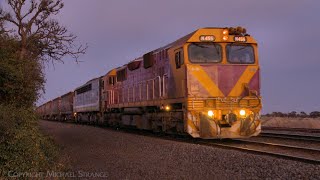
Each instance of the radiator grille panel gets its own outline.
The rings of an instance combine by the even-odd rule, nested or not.
[[[231,108],[253,108],[257,107],[261,105],[261,100],[256,98],[242,98],[244,99],[236,98],[212,98],[208,99],[202,98],[204,99],[189,99],[188,102],[188,109],[201,110],[199,109],[208,108],[220,109]]]

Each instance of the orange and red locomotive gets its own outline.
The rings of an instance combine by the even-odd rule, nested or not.
[[[260,115],[261,106],[260,83],[260,71],[257,48],[257,42],[248,34],[244,28],[205,28],[199,29],[181,38],[170,44],[145,54],[141,57],[134,60],[125,65],[111,70],[105,75],[88,82],[74,91],[74,112],[76,121],[88,121],[118,126],[133,126],[142,129],[172,133],[188,134],[196,138],[238,138],[254,136],[259,134],[261,130]],[[88,102],[81,103],[81,111],[76,111],[76,104],[85,97]]]

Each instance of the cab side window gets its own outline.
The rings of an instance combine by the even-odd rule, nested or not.
[[[109,76],[109,81],[108,79],[109,85],[113,85],[112,86],[115,84],[115,76]]]
[[[183,53],[182,49],[181,49],[176,52],[175,53],[175,59],[176,69],[178,69],[184,64],[184,60]]]

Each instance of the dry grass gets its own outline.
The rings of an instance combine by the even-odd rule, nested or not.
[[[305,128],[316,129],[320,129],[320,118],[295,118],[277,117],[262,117],[262,126],[272,127],[276,127],[295,128]]]

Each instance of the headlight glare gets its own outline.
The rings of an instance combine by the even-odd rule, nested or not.
[[[215,116],[214,115],[214,112],[211,110],[208,111],[208,116],[211,117]]]
[[[228,29],[224,29],[223,31],[223,35],[228,35],[229,31],[228,33]]]
[[[245,116],[246,115],[246,111],[242,109],[242,111],[241,109],[239,113],[240,115],[241,116]]]
[[[228,36],[223,36],[223,40],[226,41],[228,40]]]

